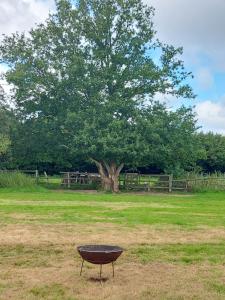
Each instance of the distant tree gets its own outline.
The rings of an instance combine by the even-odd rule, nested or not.
[[[10,141],[8,137],[6,135],[2,134],[0,134],[0,157],[1,155],[6,153],[10,145]]]
[[[208,172],[214,172],[216,171],[225,172],[225,136],[224,136],[220,134],[216,134],[212,132],[206,133],[201,132],[198,136],[198,139],[205,152],[205,157],[202,159],[198,161],[198,165],[202,168],[203,171]]]
[[[12,153],[14,164],[20,168],[29,168],[33,169],[37,168],[46,170],[51,169],[55,167],[56,170],[66,168],[70,168],[72,159],[71,154],[68,149],[62,146],[62,140],[60,140],[60,133],[57,128],[53,126],[54,124],[49,124],[41,118],[34,119],[32,117],[31,119],[17,123],[17,127],[13,134],[12,139]]]
[[[185,159],[189,162],[193,156],[193,145],[187,145],[187,139],[191,141],[195,131],[195,121],[189,110],[182,109],[174,113],[166,111],[166,107],[152,101],[159,93],[190,98],[195,97],[185,79],[192,75],[184,70],[183,62],[178,58],[183,49],[164,44],[156,40],[153,24],[154,9],[144,5],[141,0],[81,0],[77,1],[59,0],[56,4],[57,10],[46,22],[31,31],[29,36],[17,34],[4,38],[0,50],[1,61],[8,64],[10,68],[6,75],[6,79],[15,86],[15,95],[17,110],[25,127],[30,122],[44,128],[46,137],[41,137],[38,142],[40,146],[51,140],[56,153],[69,150],[74,156],[94,161],[101,176],[104,189],[118,191],[118,177],[124,165],[148,165],[153,161],[162,161],[166,168],[174,158],[182,168],[185,164]],[[36,131],[30,133],[30,139]],[[176,148],[177,141],[180,148]]]
[[[9,132],[9,125],[10,123],[9,118],[9,114],[6,108],[5,103],[5,94],[4,90],[0,84],[0,157],[7,152],[11,143],[10,141]]]

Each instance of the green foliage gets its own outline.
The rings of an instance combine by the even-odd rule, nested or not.
[[[7,153],[11,144],[10,136],[10,132],[12,125],[12,115],[9,110],[2,106],[1,105],[1,99],[0,102],[0,156],[2,156]]]
[[[211,173],[217,171],[225,172],[225,137],[222,135],[210,132],[208,133],[199,133],[198,138],[199,142],[204,150],[205,154],[205,155],[202,159],[198,161],[198,165],[201,166],[202,170],[206,172],[210,172]]]
[[[162,169],[182,169],[194,164],[197,157],[194,136],[196,130],[195,117],[190,109],[182,108],[176,112],[169,112],[165,106],[154,102],[158,94],[168,94],[178,97],[194,98],[192,90],[186,83],[191,74],[185,71],[181,57],[182,49],[161,43],[157,39],[153,24],[154,9],[144,5],[141,0],[109,0],[105,1],[95,0],[83,0],[73,3],[68,0],[58,0],[56,13],[50,16],[45,24],[38,25],[28,36],[17,34],[4,38],[0,50],[1,61],[11,66],[6,75],[7,81],[15,85],[15,97],[17,113],[21,120],[20,137],[16,145],[22,161],[58,164],[70,166],[69,162],[75,158],[85,160],[92,158],[101,162],[139,166],[159,164]],[[160,56],[156,62],[155,54]]]
[[[7,151],[10,145],[10,141],[8,137],[4,135],[0,134],[0,155],[5,154]]]
[[[0,188],[7,188],[7,187],[11,188],[20,187],[24,187],[29,188],[34,186],[35,184],[35,179],[25,175],[19,172],[0,172]]]

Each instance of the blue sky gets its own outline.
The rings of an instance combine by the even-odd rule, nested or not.
[[[159,96],[160,99],[167,102],[169,106],[175,108],[182,104],[195,106],[199,121],[199,125],[202,126],[202,130],[207,131],[211,130],[220,133],[225,134],[225,33],[225,20],[224,16],[225,8],[225,0],[143,0],[147,5],[151,5],[156,8],[154,21],[159,39],[167,43],[177,46],[184,46],[184,52],[183,59],[185,63],[186,69],[193,72],[194,79],[190,82],[197,97],[195,100],[178,100],[171,97],[167,97]],[[0,0],[0,34],[4,33],[9,34],[16,31],[27,31],[37,23],[44,21],[50,12],[54,10],[54,0]],[[4,71],[5,67],[0,65],[0,72]],[[9,88],[4,85],[6,89]]]
[[[176,46],[183,46],[184,50],[183,60],[187,69],[193,72],[194,79],[190,82],[197,96],[195,100],[191,101],[185,100],[186,101],[169,99],[170,105],[176,107],[181,103],[188,105],[193,105],[198,115],[199,125],[202,126],[202,130],[207,131],[211,130],[220,133],[225,134],[225,53],[225,20],[224,16],[225,8],[225,0],[143,0],[146,4],[151,5],[156,8],[155,15],[155,25],[158,35],[161,40]]]

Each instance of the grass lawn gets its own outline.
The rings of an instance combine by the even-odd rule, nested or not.
[[[41,188],[33,191],[0,189],[0,299],[39,299],[66,300],[85,299],[144,299],[225,299],[225,193],[202,193],[191,195],[172,195],[122,194],[116,195],[96,193],[85,193],[62,191],[50,191]],[[98,280],[98,266],[85,263],[83,277],[79,277],[80,259],[74,247],[87,243],[117,244],[127,249],[117,262],[115,268],[115,278],[112,278],[111,265],[102,266],[104,279],[102,286]]]

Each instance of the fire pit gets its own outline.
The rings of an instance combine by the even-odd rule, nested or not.
[[[114,276],[114,263],[121,254],[122,254],[123,250],[122,248],[117,246],[101,245],[86,245],[77,247],[79,253],[82,258],[82,262],[81,266],[80,275],[82,274],[84,260],[93,264],[97,264],[100,265],[100,278],[101,280],[102,269],[102,265],[112,263],[113,273],[113,278]]]

